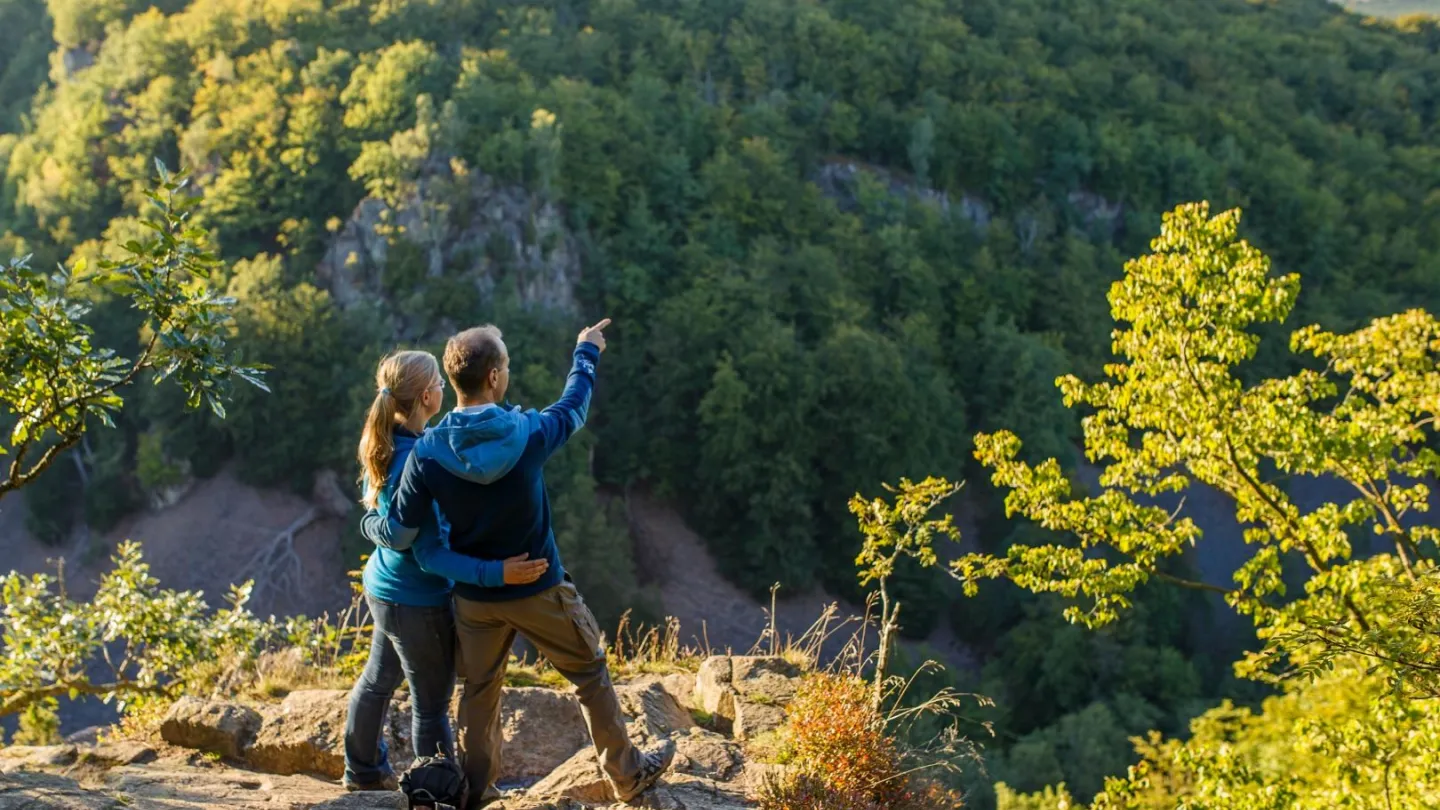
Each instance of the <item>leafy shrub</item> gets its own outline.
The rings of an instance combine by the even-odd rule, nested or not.
[[[93,695],[118,702],[122,710],[137,697],[169,695],[195,669],[225,661],[231,672],[219,673],[229,678],[249,661],[262,640],[274,634],[273,625],[259,620],[243,607],[249,596],[249,584],[232,589],[229,609],[212,612],[197,592],[162,590],[142,559],[139,544],[128,542],[121,545],[114,557],[115,567],[103,576],[89,605],[71,601],[58,578],[45,574],[28,576],[13,572],[0,579],[0,618],[4,627],[0,666],[0,717],[38,707],[61,695]],[[108,673],[94,665],[103,657]]]
[[[12,741],[16,745],[32,745],[41,746],[58,744],[63,741],[59,731],[58,702],[53,696],[31,704],[21,713],[17,730]]]
[[[803,679],[789,708],[788,722],[781,734],[780,760],[794,767],[794,775],[765,784],[759,801],[762,810],[922,810],[960,807],[960,797],[936,785],[915,778],[906,766],[899,741],[887,730],[888,718],[875,708],[870,685],[861,678],[845,674],[815,673]]]

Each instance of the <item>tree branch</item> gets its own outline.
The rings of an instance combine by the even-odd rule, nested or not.
[[[30,445],[29,441],[23,445],[11,465],[6,479],[0,482],[0,497],[27,484],[35,477],[47,469],[59,453],[74,446],[80,439],[82,434],[78,433],[68,435],[59,442],[49,447],[41,457],[28,471],[20,472],[19,468]]]
[[[1229,595],[1241,592],[1235,589],[1230,589],[1203,582],[1185,579],[1158,571],[1151,571],[1150,576],[1167,583],[1190,589],[1214,593],[1222,595]]]
[[[124,680],[106,684],[93,684],[86,680],[61,682],[28,690],[21,690],[7,696],[0,705],[0,718],[22,711],[38,701],[48,698],[68,695],[73,692],[84,695],[103,696],[120,693],[135,694],[166,694],[168,690],[164,685],[143,685],[137,682]]]
[[[9,492],[23,487],[45,470],[59,453],[74,446],[84,434],[82,419],[79,431],[68,435],[55,431],[62,436],[61,441],[49,447],[39,460],[27,471],[21,472],[23,460],[33,442],[27,441],[18,448],[5,480],[0,482],[0,499]],[[33,422],[42,435],[48,423],[69,408],[104,395],[133,381],[140,371],[150,367],[159,332],[158,329],[151,337],[141,354],[126,374],[112,382],[54,405],[50,410]]]

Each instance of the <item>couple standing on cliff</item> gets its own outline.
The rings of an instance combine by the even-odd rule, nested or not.
[[[502,406],[510,376],[508,352],[499,329],[485,325],[454,334],[446,344],[442,368],[457,396],[457,407],[427,429],[441,407],[445,383],[439,362],[428,352],[401,351],[382,359],[376,374],[377,392],[366,421],[359,448],[366,511],[361,530],[377,547],[364,569],[364,590],[375,628],[369,660],[351,694],[345,739],[345,786],[352,790],[395,790],[396,784],[381,731],[383,713],[402,678],[408,682],[413,712],[415,754],[454,756],[448,711],[457,673],[465,682],[459,709],[459,760],[469,785],[468,810],[497,799],[502,743],[500,701],[510,649],[518,632],[575,686],[603,770],[621,801],[628,801],[652,786],[674,761],[673,742],[642,752],[629,741],[595,619],[562,566],[553,531],[542,466],[586,421],[608,318],[580,333],[564,392],[557,402],[538,412]]]

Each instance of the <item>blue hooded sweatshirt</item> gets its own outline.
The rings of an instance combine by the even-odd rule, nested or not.
[[[565,576],[554,537],[549,500],[543,476],[543,465],[586,421],[600,351],[596,345],[583,342],[576,347],[565,390],[558,401],[539,412],[489,405],[452,411],[416,443],[399,482],[388,517],[372,510],[364,518],[366,536],[379,544],[398,549],[411,547],[436,505],[449,524],[449,544],[456,552],[485,560],[501,560],[521,554],[550,562],[546,574],[532,584],[485,588],[456,580],[455,595],[475,601],[505,601],[526,598],[559,584]]]
[[[497,587],[503,584],[503,563],[482,561],[456,553],[448,547],[448,525],[433,509],[423,520],[409,550],[398,550],[379,546],[366,563],[362,580],[366,592],[377,599],[395,604],[424,607],[437,607],[447,604],[452,590],[452,580],[467,583],[472,586]],[[380,512],[388,512],[391,501],[413,447],[420,437],[403,427],[396,426],[392,435],[395,449],[387,474],[387,482],[379,496]]]

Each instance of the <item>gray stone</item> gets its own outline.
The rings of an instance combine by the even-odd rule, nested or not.
[[[677,772],[722,781],[728,781],[740,776],[744,768],[744,759],[740,747],[720,734],[693,727],[688,733],[674,736],[677,748],[677,757],[674,768]]]
[[[161,738],[175,746],[211,752],[230,759],[239,758],[260,729],[261,717],[258,712],[242,705],[219,701],[209,701],[184,696],[171,706],[161,726]]]
[[[259,733],[245,754],[246,762],[262,772],[285,775],[311,773],[338,780],[344,772],[343,746],[345,722],[348,709],[348,694],[338,690],[300,690],[289,694],[278,707],[267,709]]]
[[[699,708],[713,715],[719,730],[733,732],[738,739],[747,740],[773,730],[785,721],[785,708],[794,697],[796,681],[801,674],[799,668],[780,657],[754,656],[717,656],[704,661],[697,676],[695,695]]]
[[[590,737],[577,698],[573,695],[542,688],[505,688],[502,698],[501,723],[505,742],[499,779],[507,782],[545,777],[581,750],[592,752]]]
[[[623,712],[639,726],[636,731],[646,739],[667,737],[674,733],[686,731],[695,725],[693,718],[658,681],[625,684],[615,688]]]
[[[142,764],[154,761],[158,755],[154,749],[143,743],[131,740],[108,742],[79,750],[79,759],[81,763],[115,766]]]
[[[578,752],[527,791],[527,795],[543,799],[570,799],[589,804],[603,804],[615,801],[613,788],[601,769],[595,752],[589,748]]]
[[[65,737],[65,742],[77,745],[93,745],[98,744],[100,735],[103,730],[102,726],[91,726],[72,733]]]

